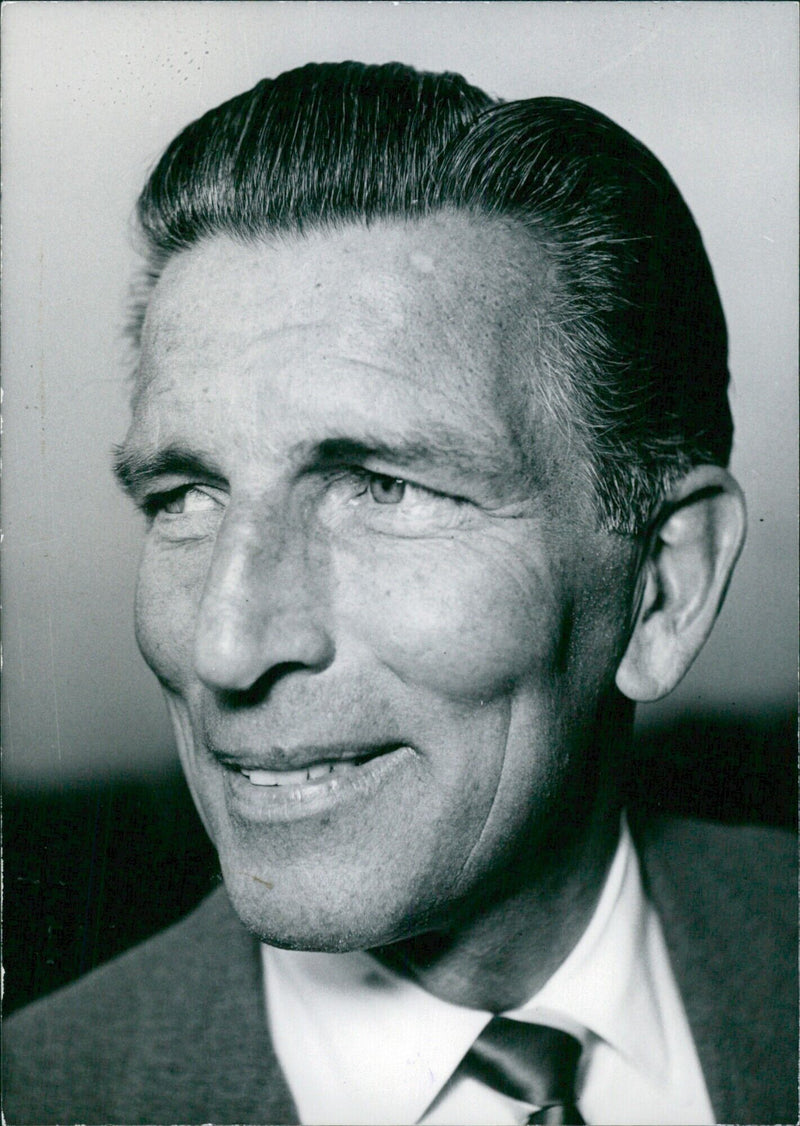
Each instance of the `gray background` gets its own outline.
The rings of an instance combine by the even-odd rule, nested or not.
[[[4,406],[4,775],[19,790],[53,790],[91,779],[156,776],[168,768],[174,753],[160,693],[135,650],[131,605],[141,527],[110,479],[110,446],[124,435],[129,355],[122,339],[128,278],[135,262],[129,224],[135,197],[151,164],[179,128],[208,108],[269,75],[310,60],[404,61],[423,68],[455,70],[503,98],[556,94],[584,100],[615,119],[650,146],[669,168],[696,216],[715,270],[730,328],[736,444],[733,466],[749,498],[750,538],[715,635],[674,696],[640,711],[642,724],[664,723],[681,710],[748,716],[791,710],[796,692],[796,391],[797,7],[787,3],[399,3],[21,3],[4,6],[2,50],[4,182],[3,338]]]

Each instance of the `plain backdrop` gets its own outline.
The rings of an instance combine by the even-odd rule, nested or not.
[[[618,121],[655,151],[674,176],[698,221],[715,270],[730,328],[736,443],[733,467],[749,498],[750,537],[722,617],[704,654],[672,698],[642,710],[642,723],[663,722],[683,709],[749,716],[794,706],[796,686],[797,35],[798,8],[792,3],[439,3],[24,2],[4,4],[2,50],[3,124],[4,626],[4,771],[7,784],[53,789],[100,777],[134,777],[159,771],[174,753],[160,692],[134,647],[131,606],[142,526],[110,478],[110,448],[125,434],[128,354],[123,338],[128,278],[135,264],[130,219],[136,195],[150,167],[176,132],[201,112],[268,76],[304,62],[353,58],[377,62],[397,59],[425,69],[451,69],[502,98],[557,94],[585,101]]]

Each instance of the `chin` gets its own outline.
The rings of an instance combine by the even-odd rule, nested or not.
[[[362,897],[350,894],[346,888],[339,887],[336,895],[330,885],[326,888],[279,888],[280,876],[271,887],[240,870],[231,870],[223,861],[222,870],[226,890],[233,907],[245,927],[263,943],[291,950],[339,953],[367,949],[397,941],[409,933],[407,922],[397,918],[397,911],[387,912],[385,907],[372,911]],[[384,905],[390,901],[386,896]]]

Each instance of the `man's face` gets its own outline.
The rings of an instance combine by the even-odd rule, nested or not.
[[[624,642],[631,583],[631,550],[625,539],[596,531],[590,498],[544,417],[521,441],[519,360],[512,325],[528,324],[544,294],[533,248],[519,231],[444,214],[411,225],[381,224],[247,246],[219,237],[171,260],[153,294],[145,326],[139,394],[125,452],[150,518],[137,592],[137,632],[143,654],[164,685],[188,784],[218,850],[228,892],[245,922],[270,942],[319,949],[368,947],[440,926],[456,911],[480,910],[499,869],[526,855],[544,874],[553,864],[546,844],[555,831],[580,834],[563,807],[589,781],[582,774],[597,704],[608,693]],[[526,377],[536,382],[535,356]]]

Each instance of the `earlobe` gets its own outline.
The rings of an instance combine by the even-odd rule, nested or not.
[[[655,700],[668,694],[682,679],[707,639],[723,601],[730,578],[744,542],[746,527],[745,501],[736,480],[721,466],[697,466],[680,482],[664,504],[642,558],[638,590],[639,602],[630,640],[616,674],[617,688],[633,701]]]

